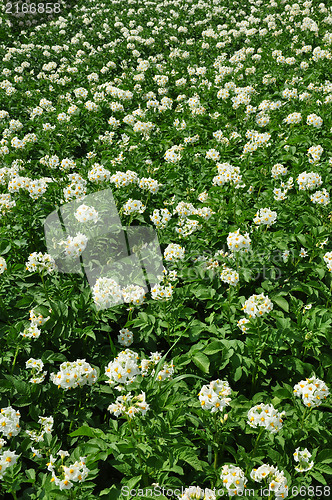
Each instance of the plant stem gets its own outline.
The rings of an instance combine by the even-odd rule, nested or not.
[[[257,448],[258,443],[261,437],[264,430],[264,426],[263,428],[262,426],[257,437],[255,443],[252,453],[253,456]]]
[[[12,365],[11,374],[13,374],[17,358],[17,357],[19,350],[19,344],[16,348],[16,349]]]
[[[45,282],[43,274],[43,273],[44,272],[40,273],[40,275],[42,282],[44,291],[50,305],[50,299],[47,288]]]
[[[305,419],[307,415],[307,411],[308,407],[305,407],[305,411],[304,409],[302,420],[301,423],[301,429],[303,429]]]
[[[142,470],[142,474],[144,486],[148,486],[148,478],[145,472],[143,472],[143,462],[142,458],[141,453],[138,447],[137,448],[138,441],[135,435],[134,429],[130,417],[126,416],[133,440],[134,440],[136,447],[139,465]]]

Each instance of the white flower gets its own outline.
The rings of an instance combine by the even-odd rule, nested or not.
[[[75,237],[69,236],[68,236],[66,240],[60,242],[59,245],[60,245],[64,246],[64,250],[66,257],[70,257],[72,258],[79,257],[85,249],[87,245],[88,241],[88,237],[82,233],[78,232]]]
[[[276,433],[281,429],[283,421],[282,418],[285,414],[285,412],[279,412],[270,404],[261,404],[254,405],[248,412],[248,423],[251,427],[256,428],[258,426],[263,427],[267,430],[272,433]]]
[[[108,308],[123,302],[121,288],[115,280],[106,277],[104,278],[98,278],[94,286],[92,291],[93,297],[94,302],[98,310]]]
[[[232,398],[226,397],[231,395],[231,389],[227,381],[223,381],[218,379],[217,380],[210,382],[209,385],[204,385],[201,389],[199,394],[199,398],[202,408],[206,410],[211,410],[212,413],[220,411],[223,411],[224,407],[228,405]]]
[[[238,230],[234,232],[229,234],[227,238],[227,244],[230,251],[235,252],[243,252],[247,253],[249,249],[250,251],[251,240],[248,233],[246,233],[243,235],[240,234],[240,230],[238,228]]]
[[[269,493],[274,493],[276,500],[280,500],[288,496],[288,491],[287,480],[285,476],[283,471],[279,471],[276,467],[268,465],[269,464],[263,464],[258,468],[253,469],[250,474],[251,477],[254,481],[259,482],[266,480],[268,484]]]
[[[133,332],[126,328],[124,328],[119,331],[118,340],[118,341],[122,346],[129,347],[133,342]]]
[[[116,417],[121,416],[124,414],[132,418],[136,415],[140,414],[140,415],[144,416],[150,407],[146,402],[146,396],[144,392],[143,392],[137,396],[132,396],[130,392],[125,395],[117,397],[116,402],[108,406],[108,411]]]
[[[332,252],[327,252],[323,257],[324,260],[328,268],[328,271],[331,272],[332,272]]]
[[[26,264],[26,270],[33,272],[37,272],[42,273],[46,272],[46,274],[51,274],[56,268],[55,262],[51,255],[47,254],[48,253],[43,254],[42,252],[35,252],[30,255]]]
[[[223,485],[227,490],[229,496],[236,496],[238,493],[240,497],[243,495],[245,490],[245,486],[247,482],[247,478],[245,478],[244,471],[240,468],[234,465],[224,465],[221,470],[221,474],[220,477],[223,481]]]
[[[123,206],[124,213],[125,215],[129,215],[132,213],[137,213],[135,212],[142,213],[145,211],[146,207],[147,206],[143,205],[141,201],[137,200],[129,199]]]
[[[124,302],[127,303],[138,305],[142,304],[145,298],[145,292],[144,288],[141,287],[136,285],[130,285],[125,288],[122,289],[122,294]]]
[[[328,191],[324,188],[320,191],[316,191],[316,192],[312,194],[310,199],[313,203],[323,205],[325,206],[329,204],[330,200],[330,197]]]
[[[301,248],[299,255],[302,258],[304,258],[308,256],[308,252],[302,247]]]
[[[224,267],[220,275],[221,280],[225,283],[230,285],[235,286],[238,284],[239,280],[239,276],[238,272],[228,267],[224,264]]]
[[[112,385],[116,385],[114,384],[119,383],[127,385],[134,381],[135,377],[140,374],[140,370],[138,364],[139,356],[133,351],[127,349],[120,352],[116,358],[108,364],[105,370],[105,375],[110,379],[106,382]]]
[[[184,489],[183,493],[182,493],[178,497],[179,500],[216,500],[216,496],[214,491],[207,488],[203,489],[198,486],[191,486],[189,487]]]
[[[311,454],[306,447],[303,451],[298,447],[295,451],[293,455],[294,459],[299,464],[294,468],[299,472],[305,472],[313,468],[314,464],[314,462],[313,461],[309,462],[310,459],[312,455]]]
[[[81,204],[77,209],[74,214],[75,218],[80,222],[85,222],[92,221],[95,223],[99,220],[99,216],[98,213],[94,207],[90,207],[84,204]]]
[[[0,274],[3,274],[7,269],[7,265],[5,259],[2,257],[0,257]]]
[[[264,314],[271,311],[273,308],[273,304],[271,300],[266,296],[263,293],[258,295],[254,294],[246,300],[242,308],[242,309],[249,317],[249,318],[262,316]]]
[[[179,245],[178,244],[174,244],[172,243],[167,246],[164,252],[164,257],[166,261],[172,261],[183,260],[184,258],[185,253],[185,249]]]
[[[87,384],[91,386],[96,382],[97,378],[97,371],[88,363],[83,359],[79,359],[73,362],[65,362],[60,365],[60,371],[57,373],[52,373],[50,377],[51,381],[60,388],[67,390],[72,388],[81,387]]]
[[[294,394],[298,397],[302,397],[302,401],[306,407],[316,407],[320,406],[323,400],[325,400],[330,393],[328,388],[324,381],[316,378],[314,374],[311,378],[306,378],[305,380],[301,380],[299,383],[294,386]]]
[[[323,122],[322,118],[317,115],[313,113],[307,116],[307,123],[308,125],[312,125],[316,128],[320,128],[322,126]]]
[[[305,171],[299,175],[297,179],[296,178],[299,188],[299,190],[313,190],[318,187],[322,185],[322,180],[320,175],[314,172],[310,172],[308,173]]]
[[[5,437],[10,438],[14,436],[18,435],[21,429],[19,423],[21,417],[20,412],[16,410],[10,406],[8,407],[1,408],[0,415],[0,431]]]
[[[275,223],[277,219],[277,212],[273,211],[272,211],[268,208],[262,208],[257,212],[253,221],[256,225],[265,225],[269,227]]]

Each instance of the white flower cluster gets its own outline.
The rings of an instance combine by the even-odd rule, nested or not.
[[[30,185],[31,180],[29,177],[25,177],[19,176],[18,175],[14,177],[9,181],[7,188],[10,193],[15,193],[20,191],[21,190],[28,190]]]
[[[130,285],[122,289],[122,294],[124,302],[126,303],[138,305],[142,304],[145,298],[145,291],[142,287],[135,285]]]
[[[42,383],[44,380],[47,373],[46,371],[43,372],[44,363],[43,363],[41,359],[30,358],[30,359],[26,361],[26,368],[32,370],[32,378],[28,381],[35,384],[37,384]]]
[[[311,195],[310,199],[312,203],[323,205],[325,206],[329,204],[330,200],[329,192],[324,188],[320,191],[317,191]]]
[[[273,308],[273,304],[271,300],[266,296],[262,293],[258,295],[255,294],[250,297],[245,302],[242,309],[249,317],[249,319],[253,317],[261,316],[266,313],[270,312]]]
[[[60,490],[68,490],[73,487],[75,482],[81,483],[87,478],[89,471],[85,464],[86,457],[80,457],[79,461],[75,461],[75,463],[68,465],[62,465],[62,474],[61,478],[56,475],[56,469],[54,466],[56,460],[51,454],[50,459],[47,465],[48,470],[52,473],[52,477],[51,482],[58,486]],[[62,459],[69,454],[63,452]]]
[[[314,113],[307,116],[307,124],[310,125],[315,126],[313,127],[318,128],[322,127],[323,123],[323,119]]]
[[[157,181],[150,177],[148,178],[144,178],[144,177],[139,180],[139,184],[138,184],[141,189],[144,190],[148,191],[152,193],[157,193],[162,184],[159,184],[158,181]]]
[[[42,252],[35,252],[30,255],[26,264],[26,270],[33,272],[37,272],[42,274],[47,273],[45,274],[50,274],[55,271],[56,265],[54,260],[51,255],[47,254],[48,253],[43,254]]]
[[[14,207],[16,206],[16,202],[15,201],[11,199],[11,194],[9,193],[5,194],[1,194],[0,197],[0,218],[6,214],[8,212]],[[1,175],[0,177],[0,182],[1,180]],[[1,181],[0,183],[1,185]]]
[[[88,178],[90,182],[94,182],[98,184],[100,184],[104,182],[107,182],[110,178],[110,172],[101,165],[97,163],[95,163],[89,171],[88,174]]]
[[[243,154],[245,154],[250,153],[255,151],[260,147],[267,146],[271,144],[269,142],[271,138],[271,135],[267,133],[260,133],[256,131],[252,130],[246,132],[246,137],[250,139],[244,146],[243,150]]]
[[[30,179],[29,186],[28,185],[27,190],[29,193],[31,198],[36,200],[46,192],[48,183],[53,181],[53,179],[46,177],[45,178],[35,179],[36,180]]]
[[[95,303],[97,310],[104,309],[111,307],[117,304],[122,303],[122,296],[121,289],[117,282],[109,278],[103,277],[105,278],[98,278],[94,286],[92,291],[94,303]]]
[[[92,221],[95,223],[99,220],[99,216],[98,213],[94,207],[91,207],[84,204],[81,204],[77,209],[74,214],[75,218],[80,222],[87,222]]]
[[[331,272],[332,272],[332,252],[327,252],[323,257],[324,260],[328,268],[328,271]]]
[[[60,246],[64,246],[65,257],[75,258],[79,257],[85,249],[87,245],[88,241],[88,237],[82,233],[78,232],[74,237],[68,235],[67,239],[60,242],[59,243]]]
[[[143,377],[147,375],[151,369],[151,376],[155,376],[155,370],[153,367],[158,364],[162,357],[161,353],[157,352],[153,352],[155,353],[150,353],[150,357],[147,359],[142,359],[139,368],[141,369],[141,373]],[[174,373],[174,365],[172,361],[169,363],[164,363],[162,369],[157,373],[156,380],[159,381],[163,381],[167,379],[171,379]]]
[[[118,171],[114,174],[112,175],[110,179],[110,183],[113,184],[118,188],[127,186],[131,184],[137,184],[139,180],[137,173],[133,171],[129,170],[128,169],[125,173],[123,172]]]
[[[256,214],[254,220],[253,218],[253,222],[257,225],[265,225],[269,227],[275,223],[277,219],[277,212],[273,211],[272,211],[268,208],[261,208]]]
[[[60,161],[59,157],[56,155],[51,156],[51,157],[48,155],[46,155],[39,160],[39,162],[48,167],[52,169],[54,169],[59,165]]]
[[[250,474],[252,479],[257,482],[267,481],[268,485],[269,494],[274,492],[276,500],[280,500],[288,496],[288,492],[287,479],[284,475],[284,471],[280,471],[275,467],[267,464],[263,464],[257,469],[253,469]]]
[[[305,472],[313,468],[314,464],[314,462],[313,461],[309,461],[312,455],[311,454],[306,447],[303,451],[298,447],[295,451],[293,455],[294,459],[298,464],[299,465],[295,466],[295,470],[299,472]]]
[[[7,443],[6,442],[5,440],[0,439],[0,481],[4,476],[4,475],[9,468],[15,465],[19,456],[13,452],[9,450],[2,451],[2,446]]]
[[[122,346],[129,347],[133,342],[133,332],[126,328],[124,328],[119,331],[118,340],[118,341]]]
[[[111,360],[105,369],[105,375],[110,379],[106,382],[112,385],[119,383],[127,385],[134,381],[135,377],[140,374],[140,370],[138,364],[139,356],[134,352],[129,349],[120,352],[116,358],[112,362]],[[117,388],[122,389],[122,386],[118,386]]]
[[[228,163],[221,163],[223,164],[218,163],[217,165],[218,171],[218,175],[214,177],[212,183],[213,185],[222,186],[228,183],[232,184],[238,187],[242,186],[242,177],[240,174],[240,168],[232,165]]]
[[[206,159],[210,159],[214,161],[218,161],[220,158],[220,154],[217,150],[213,149],[209,149],[206,153],[205,157]]]
[[[208,195],[207,191],[203,191],[205,192],[200,193],[197,198],[197,199],[203,203],[207,201],[208,197]]]
[[[322,185],[322,180],[320,175],[314,172],[311,172],[307,173],[306,171],[302,173],[296,178],[299,188],[299,190],[312,190]]]
[[[2,257],[0,257],[0,274],[3,274],[7,269],[7,265],[5,259]]]
[[[223,282],[230,285],[235,286],[238,284],[239,280],[239,276],[238,272],[228,267],[224,264],[223,267],[224,265],[222,272],[220,273],[220,277]]]
[[[180,500],[216,500],[216,496],[214,491],[210,489],[207,488],[203,489],[198,486],[191,486],[187,488],[183,491],[183,493],[177,498]]]
[[[237,231],[229,233],[228,237],[227,238],[227,243],[228,247],[231,252],[244,252],[246,253],[250,250],[251,240],[248,233],[246,233],[243,235],[240,234],[240,229],[237,230]]]
[[[85,359],[79,359],[73,362],[63,362],[60,366],[60,370],[57,374],[53,373],[50,376],[50,380],[56,385],[60,388],[67,390],[78,387],[82,387],[85,385],[92,385],[96,382],[97,378],[97,373],[96,369],[92,368],[90,364],[85,361]]]
[[[146,402],[146,396],[144,392],[143,392],[137,396],[133,396],[130,392],[125,395],[117,397],[116,402],[108,406],[108,410],[112,414],[117,417],[124,415],[126,415],[130,418],[132,418],[139,414],[140,415],[144,416],[149,409],[149,406]]]
[[[166,248],[164,252],[164,257],[166,261],[174,261],[183,260],[185,253],[185,249],[179,245],[171,243]]]
[[[76,167],[76,165],[75,161],[68,158],[64,158],[60,163],[60,165],[59,169],[62,171],[68,171],[71,169]]]
[[[302,401],[306,407],[316,407],[320,406],[323,400],[325,400],[330,393],[328,388],[324,381],[323,381],[313,376],[310,378],[306,378],[306,380],[302,380],[294,386],[294,394],[298,397],[302,397]]]
[[[309,163],[314,164],[318,163],[322,154],[324,150],[323,149],[320,145],[316,145],[318,146],[311,146],[308,150],[307,154],[309,158],[308,159]]]
[[[270,404],[261,404],[254,405],[248,412],[248,423],[251,427],[256,428],[258,426],[263,427],[271,433],[275,433],[279,431],[282,427],[283,422],[282,418],[285,414],[285,412],[279,412]]]
[[[9,407],[1,408],[0,413],[0,431],[5,437],[10,438],[14,436],[18,435],[21,429],[19,424],[20,418],[20,412],[15,410],[10,405]]]
[[[301,122],[302,118],[302,117],[301,113],[299,113],[295,112],[290,114],[284,119],[284,123],[289,124],[297,124]]]
[[[271,176],[275,179],[279,179],[281,175],[282,176],[286,175],[288,171],[287,167],[285,167],[281,164],[275,164],[272,168],[271,172]]]
[[[242,318],[237,322],[237,326],[241,329],[242,333],[245,333],[248,329],[247,324],[250,323],[250,320],[246,318]]]
[[[20,332],[20,335],[24,337],[22,338],[32,338],[36,339],[39,338],[41,332],[35,324],[32,324],[30,327],[26,328],[25,328],[23,332]]]
[[[125,215],[129,215],[132,213],[142,213],[145,211],[146,207],[140,200],[134,200],[130,198],[123,206],[123,210]]]
[[[234,496],[240,494],[242,497],[244,490],[245,486],[248,480],[245,476],[244,472],[241,468],[231,464],[232,465],[224,465],[221,470],[221,474],[220,477],[223,481],[223,485],[227,490],[229,496]]]
[[[165,228],[172,216],[168,209],[155,209],[150,217],[150,218],[153,223],[158,229],[162,229]]]
[[[156,283],[151,289],[151,296],[153,300],[170,300],[173,294],[173,288],[174,288],[171,284],[163,285],[165,284]]]
[[[173,147],[169,149],[165,152],[164,157],[165,161],[169,163],[175,163],[181,160],[181,155],[179,151],[181,151],[182,148],[183,150],[182,146],[173,146]]]
[[[39,432],[33,430],[33,431],[28,430],[24,431],[29,435],[30,439],[38,443],[44,440],[44,434],[51,434],[53,430],[53,428],[54,420],[52,416],[50,417],[45,417],[39,416],[38,424],[39,423],[40,424],[40,428]]]
[[[74,173],[75,174],[69,174],[68,177],[70,184],[63,189],[63,195],[66,202],[76,199],[80,200],[85,196],[87,188],[87,181],[78,174]]]
[[[223,411],[224,407],[228,406],[231,398],[226,396],[231,396],[231,389],[227,381],[223,381],[218,379],[210,382],[209,385],[204,385],[199,393],[199,398],[202,408],[206,410],[211,410],[212,413]]]
[[[41,326],[51,317],[49,316],[45,318],[42,314],[41,314],[36,313],[34,309],[33,309],[29,311],[30,315],[29,319],[31,322],[31,326],[37,326],[37,325]],[[50,311],[51,313],[51,310]]]

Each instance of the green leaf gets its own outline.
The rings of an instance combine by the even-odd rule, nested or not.
[[[213,341],[209,344],[208,344],[204,350],[204,353],[207,355],[212,355],[216,353],[221,352],[223,347],[222,343],[218,341]]]
[[[325,449],[321,451],[320,451],[316,458],[317,463],[331,463],[332,461],[332,449]]]
[[[190,465],[196,470],[201,471],[203,470],[200,462],[196,454],[192,448],[186,447],[185,447],[175,450],[175,452],[179,459],[184,461]]]
[[[281,308],[286,312],[289,312],[289,305],[285,298],[280,296],[275,296],[277,297],[273,297],[272,300],[274,302]]]
[[[310,475],[320,483],[324,485],[327,485],[327,483],[323,475],[318,472],[314,470],[311,470],[310,473]]]
[[[208,373],[209,371],[210,362],[209,359],[204,353],[200,352],[195,352],[192,357],[192,361],[194,362],[197,367],[205,373]]]
[[[332,475],[332,467],[325,463],[318,463],[316,464],[315,465],[315,470],[317,470],[323,473],[327,474]]]
[[[82,426],[71,433],[68,435],[71,437],[82,436],[93,437],[91,438],[100,437],[105,437],[103,438],[107,437],[101,429],[95,429],[85,425]]]

